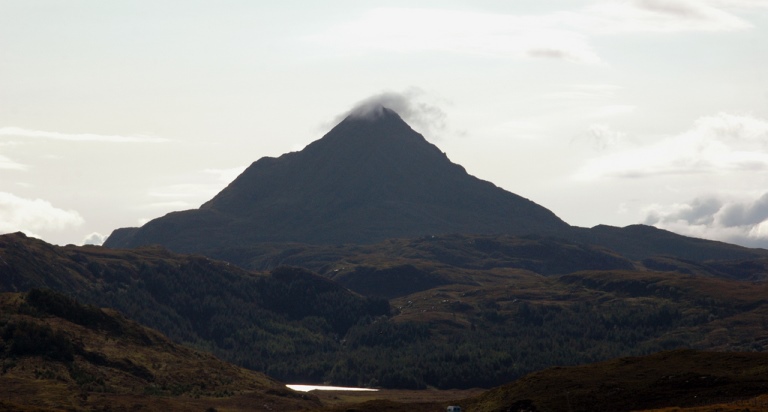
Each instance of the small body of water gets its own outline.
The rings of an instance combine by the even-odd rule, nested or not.
[[[289,388],[296,391],[306,392],[314,390],[318,390],[351,391],[378,391],[378,389],[361,388],[353,387],[339,387],[335,386],[313,385],[290,384],[285,386]]]

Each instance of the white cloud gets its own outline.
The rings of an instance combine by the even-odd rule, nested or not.
[[[401,93],[393,92],[384,92],[369,97],[355,104],[352,109],[340,115],[335,120],[336,124],[348,116],[363,117],[378,116],[383,106],[396,112],[408,123],[412,125],[422,133],[428,135],[445,129],[445,113],[437,104],[430,100],[426,93],[417,88],[411,88]]]
[[[17,162],[5,156],[0,155],[0,169],[11,170],[19,170],[23,171],[28,169],[28,166]]]
[[[738,172],[768,170],[768,121],[748,115],[735,115],[722,113],[715,116],[703,117],[696,121],[692,129],[675,136],[669,137],[651,145],[633,148],[590,160],[575,176],[578,179],[591,179],[608,177],[631,178],[665,175],[677,175]]]
[[[47,131],[33,130],[16,127],[0,127],[0,136],[19,137],[46,139],[65,141],[82,142],[100,142],[123,143],[157,143],[168,142],[170,139],[140,135],[133,136],[115,135],[108,135],[85,133],[64,133]]]
[[[83,240],[82,244],[85,245],[102,245],[105,241],[108,236],[97,232],[92,232],[92,233],[86,236]]]
[[[768,192],[757,199],[728,199],[716,196],[698,198],[688,203],[678,203],[670,205],[652,205],[646,209],[646,217],[644,223],[685,235],[722,241],[755,247],[768,247]]]
[[[29,234],[40,231],[59,231],[67,228],[81,226],[84,222],[83,218],[75,211],[56,208],[50,202],[40,199],[26,199],[7,192],[0,192],[0,233],[6,233],[20,231]]]

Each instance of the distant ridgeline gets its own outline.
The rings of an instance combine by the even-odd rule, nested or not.
[[[451,234],[483,234],[536,235],[607,247],[631,259],[643,259],[658,255],[665,255],[697,261],[713,259],[734,259],[768,256],[766,252],[680,236],[647,226],[578,228],[570,226],[547,209],[529,200],[472,176],[404,122],[394,111],[382,107],[366,116],[350,115],[324,136],[298,152],[287,153],[277,158],[265,157],[255,162],[226,188],[198,209],[169,213],[138,228],[116,229],[104,244],[111,248],[127,248],[157,244],[178,252],[222,256],[228,248],[242,250],[261,243],[370,244],[389,239]]]

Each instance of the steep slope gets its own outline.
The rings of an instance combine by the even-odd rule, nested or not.
[[[286,389],[283,384],[264,375],[228,364],[208,354],[177,345],[155,331],[128,320],[111,310],[82,305],[72,299],[49,290],[34,289],[26,294],[0,293],[0,361],[2,365],[0,376],[0,410],[201,410],[239,403],[247,405],[256,402],[274,410],[306,410],[316,408],[320,402]]]
[[[158,243],[177,251],[205,251],[259,242],[354,243],[370,243],[390,238],[452,233],[558,234],[570,227],[548,210],[528,200],[469,175],[462,167],[453,163],[437,148],[412,129],[393,111],[382,107],[369,117],[349,116],[322,138],[299,152],[289,153],[277,158],[263,158],[254,163],[219,194],[196,210],[173,213],[154,220],[139,229],[115,230],[106,243],[107,247],[122,248]]]

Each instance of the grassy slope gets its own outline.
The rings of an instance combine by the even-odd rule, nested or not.
[[[701,407],[708,404],[733,402],[740,399],[750,399],[768,392],[768,354],[758,353],[722,353],[679,350],[660,353],[644,357],[623,358],[585,366],[562,368],[553,368],[531,374],[515,382],[492,390],[472,400],[465,401],[468,410],[479,412],[503,411],[514,406],[540,411],[629,411],[678,406]]]
[[[302,380],[312,382],[323,382],[317,370],[324,370],[338,347],[337,336],[363,318],[388,312],[387,301],[373,301],[355,294],[327,279],[302,270],[281,269],[269,274],[249,272],[224,262],[215,261],[201,256],[173,254],[161,248],[142,248],[134,250],[115,250],[98,247],[57,247],[21,234],[0,236],[0,291],[25,291],[32,287],[46,287],[66,293],[83,302],[117,309],[128,317],[157,329],[175,341],[203,348],[239,365],[262,371],[286,381]]]
[[[310,396],[294,393],[278,382],[262,374],[227,364],[208,354],[177,345],[156,332],[125,319],[113,311],[83,306],[61,295],[51,294],[30,302],[30,294],[0,293],[0,316],[2,367],[0,378],[0,410],[90,410],[103,408],[141,410],[204,410],[210,407],[226,409],[227,405],[246,405],[258,402],[278,410],[304,410],[318,407],[318,402]],[[52,300],[59,302],[54,306],[38,303]],[[71,319],[53,315],[49,312],[60,312]],[[23,340],[30,335],[36,344]]]

